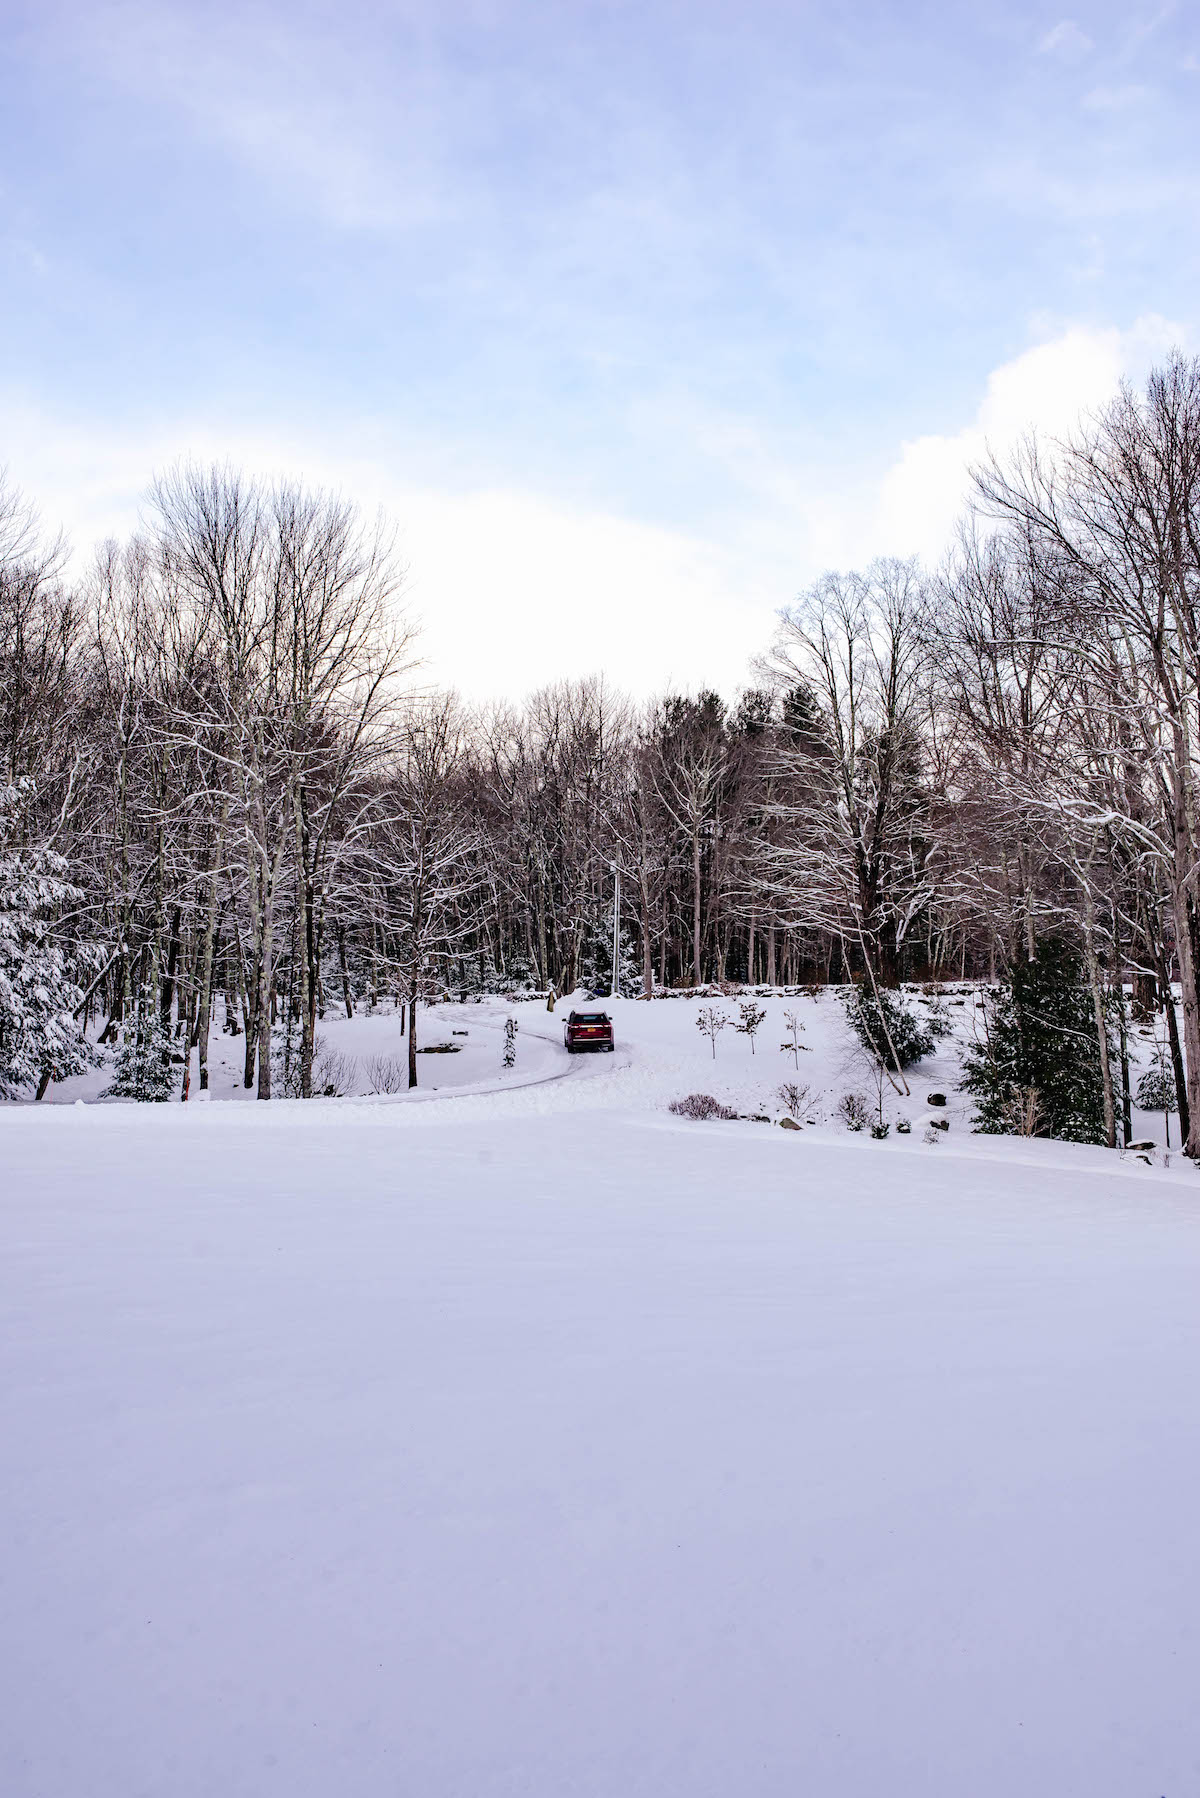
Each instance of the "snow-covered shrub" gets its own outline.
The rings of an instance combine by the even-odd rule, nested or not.
[[[792,1116],[797,1118],[809,1108],[810,1087],[805,1084],[799,1084],[795,1082],[783,1082],[777,1089],[778,1096],[786,1111]]]
[[[878,1121],[871,1124],[870,1129],[870,1135],[875,1140],[883,1140],[889,1135],[890,1127],[889,1123],[885,1121]]]
[[[312,1083],[314,1095],[329,1097],[342,1097],[351,1091],[356,1082],[358,1069],[356,1057],[333,1049],[318,1038],[314,1044]]]
[[[684,1098],[671,1101],[668,1108],[673,1114],[697,1121],[702,1121],[713,1118],[728,1120],[737,1119],[737,1112],[719,1101],[711,1095],[699,1093],[693,1093]]]
[[[871,1119],[871,1106],[865,1096],[857,1092],[846,1092],[840,1099],[836,1110],[849,1131],[860,1132],[867,1126]]]
[[[145,1103],[167,1102],[176,1096],[177,1079],[171,1056],[171,1037],[152,995],[145,995],[133,1018],[124,1029],[114,1062],[114,1077],[105,1095]]]
[[[376,1055],[368,1059],[365,1064],[370,1091],[376,1094],[393,1094],[406,1090],[408,1080],[407,1063],[403,1057],[392,1055]]]
[[[38,1084],[47,1073],[58,1080],[83,1071],[94,1058],[75,1015],[83,996],[72,976],[73,949],[60,939],[56,924],[64,910],[75,905],[84,895],[66,880],[67,866],[64,858],[47,850],[11,848],[18,811],[29,792],[23,787],[0,788],[0,1097],[11,1098]]]
[[[901,1071],[932,1052],[935,1045],[935,1032],[886,989],[873,990],[865,986],[853,986],[842,990],[842,996],[849,1024],[862,1045],[877,1063]]]
[[[944,1040],[953,1034],[954,1025],[944,1001],[939,1000],[926,1006],[923,1019],[924,1028],[935,1041]]]
[[[516,1037],[518,1029],[518,1024],[516,1018],[510,1017],[506,1019],[504,1033],[504,1049],[502,1063],[503,1069],[512,1069],[516,1064]]]

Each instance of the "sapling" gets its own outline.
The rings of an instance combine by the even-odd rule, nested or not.
[[[510,1016],[505,1023],[505,1039],[502,1065],[504,1069],[512,1069],[516,1064],[516,1046],[515,1041],[518,1028],[517,1020]]]
[[[696,1019],[697,1029],[710,1040],[713,1059],[715,1059],[717,1035],[732,1021],[725,1015],[712,1006],[700,1009]]]
[[[1136,1091],[1136,1101],[1140,1109],[1147,1111],[1162,1111],[1164,1116],[1165,1147],[1170,1148],[1169,1123],[1170,1115],[1177,1110],[1177,1096],[1173,1071],[1164,1047],[1157,1042],[1153,1061],[1140,1078]]]
[[[765,1009],[757,1006],[753,1000],[745,1000],[739,1006],[741,1022],[736,1025],[737,1030],[748,1037],[751,1046],[752,1056],[755,1052],[755,1037],[766,1017]]]
[[[794,1066],[798,1069],[798,1054],[802,1049],[807,1050],[807,1045],[802,1044],[799,1039],[805,1028],[796,1011],[790,1010],[783,1013],[789,1039],[781,1044],[781,1051],[793,1053]]]

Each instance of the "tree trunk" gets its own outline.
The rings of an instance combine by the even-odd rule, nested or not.
[[[218,877],[224,854],[224,845],[229,803],[226,799],[222,808],[214,854],[210,869],[203,937],[198,978],[198,1005],[197,1024],[200,1091],[207,1091],[209,1086],[208,1057],[214,949],[218,911]]]
[[[1085,955],[1102,1078],[1105,1143],[1111,1148],[1116,1148],[1116,1122],[1110,1048],[1105,1012],[1103,991],[1091,924],[1091,899],[1086,902],[1087,918],[1085,930]]]
[[[692,943],[693,985],[697,987],[701,984],[701,849],[699,831],[694,829],[692,835],[693,913]]]

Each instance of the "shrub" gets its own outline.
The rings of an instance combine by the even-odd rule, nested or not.
[[[693,1093],[684,1098],[671,1101],[668,1108],[673,1114],[693,1120],[702,1121],[714,1118],[726,1120],[736,1119],[737,1115],[736,1111],[725,1105],[711,1095],[699,1093]]]
[[[312,1074],[313,1095],[329,1097],[340,1097],[345,1095],[355,1083],[357,1076],[357,1057],[328,1048],[319,1038],[315,1041]]]
[[[365,1066],[370,1089],[373,1093],[382,1095],[398,1093],[406,1089],[408,1082],[407,1060],[397,1055],[375,1055],[366,1061]]]
[[[793,1117],[798,1117],[809,1108],[810,1086],[789,1081],[781,1084],[777,1090],[778,1096],[788,1114]]]
[[[877,992],[864,987],[852,987],[843,990],[842,996],[849,1024],[863,1046],[879,1064],[903,1070],[933,1051],[937,1032],[906,1008],[895,995],[882,988]]]
[[[883,1140],[889,1135],[890,1125],[884,1121],[880,1121],[872,1124],[870,1128],[871,1137],[875,1140]]]
[[[871,1108],[867,1099],[859,1092],[848,1092],[842,1096],[838,1104],[838,1112],[849,1131],[861,1132],[871,1120]]]

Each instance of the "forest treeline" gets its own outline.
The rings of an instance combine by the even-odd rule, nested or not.
[[[614,873],[621,874],[621,990],[694,985],[997,977],[1050,936],[1070,944],[1090,991],[1112,1127],[1111,1017],[1127,1006],[1162,1013],[1190,1154],[1200,1153],[1200,954],[1196,910],[1200,790],[1200,363],[1177,357],[1059,442],[1034,441],[976,472],[974,507],[938,570],[896,560],[821,578],[787,610],[740,697],[673,693],[636,706],[597,679],[558,683],[518,703],[472,708],[427,687],[403,607],[403,577],[387,530],[339,496],[183,463],[152,486],[139,536],[103,547],[78,579],[11,483],[0,506],[0,724],[3,746],[0,1056],[25,1032],[21,1077],[41,1087],[68,1067],[66,1008],[81,1030],[165,1060],[169,1044],[198,1044],[201,1086],[214,1028],[243,1037],[247,1086],[310,1094],[318,1017],[388,995],[407,1007],[441,993],[610,983]],[[58,1029],[38,1037],[20,962],[31,943],[52,958]]]

